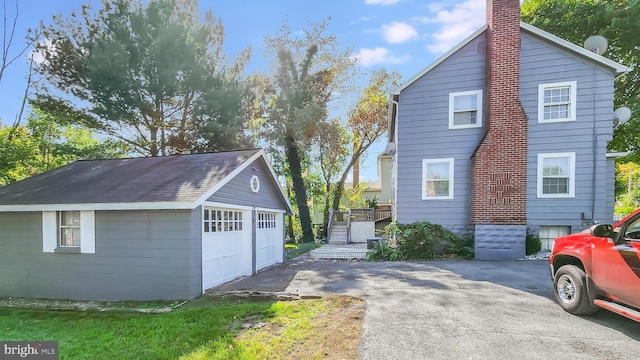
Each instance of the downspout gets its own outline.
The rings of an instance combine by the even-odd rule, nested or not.
[[[392,113],[393,119],[393,139],[392,139],[395,144],[395,150],[393,154],[388,154],[392,156],[392,190],[393,190],[391,211],[392,222],[397,219],[397,207],[398,175],[398,168],[397,159],[398,143],[397,139],[398,135],[397,128],[398,130],[398,124],[399,102],[393,94],[391,97],[392,106],[395,107],[395,113]]]
[[[596,207],[596,182],[597,174],[596,176],[597,164],[597,150],[598,142],[596,111],[596,90],[594,86],[593,91],[592,107],[593,121],[593,158],[592,191],[592,205],[591,209],[592,211],[590,219],[583,219],[583,227],[585,228],[590,226],[594,224],[595,215]],[[593,78],[595,81],[597,75],[595,66],[593,72]],[[585,227],[585,221],[589,225]],[[577,103],[577,95],[575,100]],[[576,176],[574,172],[574,177]]]

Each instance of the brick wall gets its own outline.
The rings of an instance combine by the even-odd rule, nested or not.
[[[474,155],[472,162],[472,208],[471,215],[473,224],[526,224],[526,182],[527,160],[527,119],[519,99],[520,35],[520,7],[519,0],[487,0],[487,63],[485,84],[484,115],[486,134]]]

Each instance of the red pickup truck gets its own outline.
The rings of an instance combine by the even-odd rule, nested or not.
[[[609,310],[636,321],[640,322],[640,209],[613,225],[598,224],[580,233],[556,238],[549,262],[554,284],[554,292],[557,303],[566,311],[573,314],[591,314],[601,308]]]

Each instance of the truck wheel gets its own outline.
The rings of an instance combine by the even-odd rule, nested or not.
[[[598,308],[591,304],[587,293],[585,272],[581,269],[573,265],[564,265],[557,270],[554,279],[554,293],[556,301],[564,310],[572,314],[579,315],[586,315],[596,312]]]

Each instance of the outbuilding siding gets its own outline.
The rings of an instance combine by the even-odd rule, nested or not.
[[[158,211],[95,211],[96,254],[42,253],[42,229],[41,212],[0,213],[0,260],[0,296],[95,300],[123,300],[188,299],[200,295],[200,274],[195,244],[198,240],[190,237],[192,232],[192,212],[188,210],[162,210]]]
[[[287,205],[284,201],[277,184],[275,182],[266,163],[263,158],[258,158],[255,162],[247,167],[236,176],[213,195],[207,201],[240,205],[271,209],[286,209]],[[257,176],[260,182],[259,191],[255,194],[250,187],[250,181],[253,175]]]

